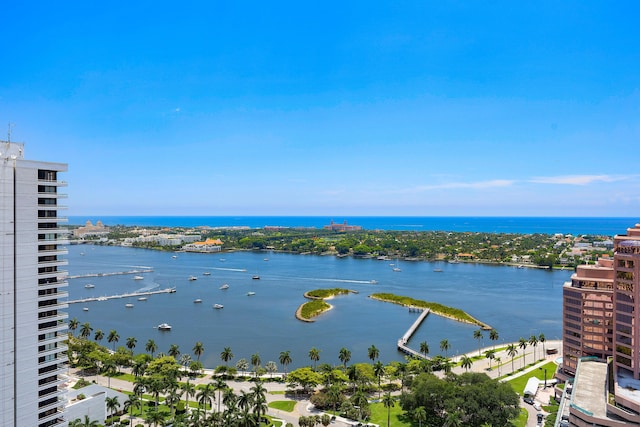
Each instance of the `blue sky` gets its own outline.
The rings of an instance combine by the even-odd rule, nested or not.
[[[4,6],[2,53],[5,65],[0,70],[0,123],[13,123],[11,140],[25,143],[26,158],[68,163],[68,215],[410,215],[637,216],[640,211],[640,168],[637,157],[640,144],[640,6],[635,2],[463,2],[171,2],[12,2]]]

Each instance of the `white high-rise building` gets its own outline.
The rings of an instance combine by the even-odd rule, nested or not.
[[[0,427],[67,426],[64,416],[65,390],[62,386],[67,362],[65,339],[67,338],[67,292],[66,249],[62,245],[67,244],[66,229],[59,227],[67,219],[59,216],[59,211],[64,208],[59,201],[67,196],[58,191],[67,184],[59,180],[59,173],[67,170],[66,164],[24,160],[24,145],[0,140]]]

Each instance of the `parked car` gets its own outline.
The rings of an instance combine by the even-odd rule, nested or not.
[[[532,405],[534,404],[534,400],[530,397],[524,397],[523,399],[525,403]]]
[[[537,420],[539,424],[541,424],[544,418],[544,415],[542,413],[538,413],[537,416]]]
[[[541,406],[538,402],[534,402],[533,405],[533,406],[537,411],[541,411]]]

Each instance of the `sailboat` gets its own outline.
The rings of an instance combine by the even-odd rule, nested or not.
[[[399,259],[397,259],[395,265],[392,270],[395,272],[400,272],[402,271],[399,266]]]

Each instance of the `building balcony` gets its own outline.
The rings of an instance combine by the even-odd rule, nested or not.
[[[38,253],[39,256],[61,256],[68,255],[68,249],[65,247],[60,247],[62,248],[56,249],[39,250]],[[58,232],[55,233],[58,234]]]
[[[62,425],[67,423],[65,422],[63,417],[64,413],[64,408],[62,407],[63,408],[57,410],[51,414],[38,419],[38,421],[39,425],[43,425],[50,422],[55,420],[57,419],[61,420],[59,424],[53,424],[56,425]]]
[[[64,320],[68,319],[69,315],[67,312],[63,312],[59,311],[55,314],[53,314],[44,317],[38,318],[38,323],[48,322],[55,321]]]
[[[59,199],[64,198],[68,198],[68,195],[64,193],[52,192],[38,192],[37,194],[39,198],[54,198]]]
[[[68,339],[68,338],[67,334],[58,334],[57,336],[43,339],[38,341],[38,346],[47,345],[63,342]],[[61,347],[59,346],[56,348],[60,349]],[[43,331],[39,331],[40,334]]]
[[[43,306],[38,307],[38,313],[40,313],[52,310],[59,310],[68,308],[68,304],[65,300],[65,302],[58,302],[54,304]]]
[[[38,357],[44,357],[52,355],[60,354],[60,356],[55,356],[58,357],[62,357],[61,353],[66,352],[68,351],[68,347],[65,345],[59,345],[59,346],[47,350],[43,350],[38,352]]]
[[[68,206],[64,205],[56,204],[37,204],[38,210],[45,211],[51,211],[64,210],[68,209]]]
[[[66,394],[68,389],[64,386],[60,387],[57,387],[55,391],[41,396],[37,399],[40,401],[49,399],[57,397],[59,398],[63,398]],[[63,401],[67,400],[65,399],[66,400],[61,400]]]
[[[37,279],[55,278],[58,280],[63,277],[68,277],[68,271],[66,270],[56,270],[58,271],[42,272],[37,274]]]
[[[53,236],[48,236],[40,238],[38,238],[38,243],[41,244],[47,244],[68,245],[69,241],[67,237],[61,233],[49,233],[55,235]],[[41,234],[47,234],[45,233],[38,233]]]
[[[63,409],[66,404],[66,399],[60,399],[58,400],[50,403],[44,406],[39,407],[38,410],[40,412],[45,412],[55,408],[62,409]],[[47,400],[45,399],[40,399],[40,401]]]
[[[66,181],[50,180],[43,179],[39,179],[37,180],[38,184],[51,186],[64,187],[68,186],[68,184]]]
[[[62,375],[67,373],[68,369],[65,365],[62,365],[55,367],[49,371],[38,374],[38,380],[44,380],[49,377],[54,377],[58,378],[58,375]]]
[[[64,291],[58,291],[60,292],[51,293],[44,295],[39,295],[37,301],[40,302],[46,301],[51,299],[62,300],[64,301],[58,301],[58,303],[62,303],[65,302],[68,297],[68,292]]]
[[[55,376],[47,380],[42,382],[38,387],[38,391],[41,391],[47,389],[47,388],[58,387],[65,383],[66,380],[61,377]]]
[[[60,216],[57,216],[53,217],[38,217],[37,220],[38,223],[68,223],[68,218],[66,217]]]
[[[58,259],[56,260],[42,261],[38,261],[37,265],[39,268],[46,267],[50,267],[65,266],[69,264],[68,260],[66,259]]]
[[[65,322],[59,321],[56,326],[45,328],[39,328],[38,331],[39,334],[44,334],[48,333],[59,332],[68,331],[68,324]],[[66,333],[65,336],[66,338]]]
[[[39,284],[38,287],[39,290],[43,290],[57,288],[64,288],[68,287],[68,282],[64,280],[59,280],[59,281],[47,283],[45,284]]]

